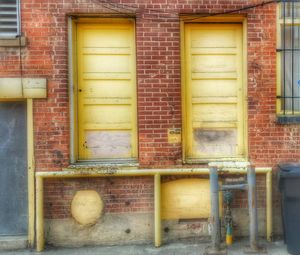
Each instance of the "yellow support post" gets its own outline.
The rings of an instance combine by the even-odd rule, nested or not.
[[[36,180],[36,227],[36,239],[37,251],[40,252],[44,250],[44,210],[43,205],[44,207],[43,198],[43,178],[41,177],[37,177]]]
[[[35,207],[35,203],[34,180],[35,176],[34,175],[35,170],[34,161],[34,148],[33,125],[33,100],[31,99],[27,99],[27,154],[28,188],[28,216],[29,214],[28,223],[28,244],[31,249],[34,245],[35,233],[34,227]]]
[[[154,211],[155,231],[155,247],[160,247],[161,245],[161,178],[159,174],[155,174],[154,179],[154,194],[155,192],[154,201],[154,207],[155,213]]]
[[[267,234],[266,232],[267,239],[270,243],[272,240],[273,234],[272,221],[273,223],[272,205],[272,171],[268,171],[266,174],[266,220],[267,218],[266,224],[267,224],[266,228]]]

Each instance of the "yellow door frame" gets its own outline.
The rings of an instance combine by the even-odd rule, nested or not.
[[[27,180],[28,202],[28,247],[34,247],[35,239],[35,168],[34,147],[33,108],[33,98],[47,98],[47,82],[45,78],[29,78],[17,77],[15,78],[1,78],[1,92],[0,101],[21,101],[26,102],[26,111],[27,143]]]
[[[27,101],[27,159],[28,181],[28,246],[32,248],[34,247],[35,233],[35,171],[34,148],[34,140],[33,117],[33,99],[29,98],[25,101]]]
[[[247,49],[247,18],[243,15],[223,15],[208,17],[202,17],[198,15],[182,15],[180,21],[180,35],[181,39],[180,43],[181,51],[181,84],[182,106],[182,132],[183,136],[182,143],[182,157],[184,163],[200,163],[204,161],[206,162],[209,160],[198,159],[194,160],[193,158],[189,160],[186,156],[187,142],[188,133],[187,126],[187,118],[186,113],[187,109],[186,104],[186,97],[187,97],[185,89],[187,80],[186,76],[185,51],[185,24],[192,23],[225,23],[242,24],[242,44],[243,64],[242,73],[243,77],[242,81],[243,85],[243,106],[244,118],[243,123],[244,127],[243,131],[244,143],[244,148],[245,154],[243,158],[224,158],[214,159],[217,161],[231,160],[240,161],[248,161],[248,116],[247,112],[248,108],[247,89],[248,80]]]

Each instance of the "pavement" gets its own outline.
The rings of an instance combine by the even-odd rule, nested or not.
[[[4,251],[0,252],[1,255],[73,255],[135,255],[203,255],[209,243],[205,242],[200,242],[195,240],[191,241],[184,240],[162,245],[160,248],[155,248],[152,244],[142,245],[107,246],[100,246],[73,248],[64,248],[46,247],[45,251],[39,253],[33,250]],[[286,246],[282,241],[278,241],[270,243],[262,240],[258,243],[266,250],[260,253],[254,253],[257,254],[286,255],[290,255],[287,251]],[[248,242],[247,240],[238,240],[233,245],[228,248],[227,253],[229,255],[239,255],[246,254],[245,252]]]

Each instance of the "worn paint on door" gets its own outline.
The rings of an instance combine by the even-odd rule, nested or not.
[[[27,235],[28,229],[28,216],[27,179],[27,160],[26,125],[26,103],[22,102],[0,102],[0,162],[1,162],[0,177],[0,235]]]
[[[105,22],[96,24],[83,23],[77,25],[78,85],[78,155],[79,160],[96,159],[132,159],[137,157],[137,139],[136,102],[135,57],[134,23],[130,20],[120,22],[116,21],[112,23]]]
[[[186,137],[186,158],[192,159],[240,158],[245,156],[244,127],[243,71],[243,48],[242,25],[238,24],[186,24],[185,27],[185,83]]]

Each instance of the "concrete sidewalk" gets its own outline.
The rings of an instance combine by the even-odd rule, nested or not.
[[[47,247],[45,251],[40,253],[35,251],[25,250],[4,252],[0,252],[1,255],[36,255],[38,254],[55,255],[59,254],[64,255],[90,255],[94,254],[101,255],[202,255],[209,244],[205,242],[199,243],[195,241],[184,241],[168,244],[166,244],[159,248],[155,248],[152,244],[144,245],[137,245],[115,246],[102,246],[92,247],[70,248],[59,248]],[[278,241],[270,243],[265,242],[264,240],[259,243],[266,248],[266,253],[261,254],[284,255],[288,255],[286,248],[282,241]],[[229,248],[227,254],[230,255],[240,255],[245,254],[244,250],[247,245],[247,240],[242,240],[234,243],[234,245]]]

